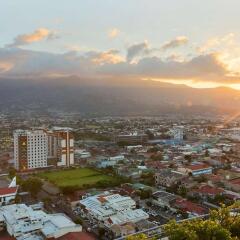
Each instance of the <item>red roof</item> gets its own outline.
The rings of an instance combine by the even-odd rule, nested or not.
[[[206,164],[195,164],[197,165],[193,165],[187,166],[187,168],[193,170],[193,171],[196,170],[206,169],[210,168],[210,166]]]
[[[215,195],[223,193],[224,191],[223,189],[219,188],[212,187],[208,185],[204,185],[206,186],[203,186],[196,190],[194,191],[196,192],[204,194]]]
[[[56,239],[61,240],[95,240],[95,236],[94,238],[90,233],[82,232],[77,232],[75,233],[69,233],[65,235],[58,238]]]
[[[16,193],[18,188],[17,187],[13,187],[7,188],[8,187],[4,188],[0,188],[0,196],[5,195],[12,194]]]
[[[185,199],[177,199],[175,203],[177,206],[178,207],[183,210],[187,212],[195,213],[199,215],[202,215],[206,213],[206,209],[197,204],[192,202]]]
[[[235,179],[228,181],[233,184],[240,185],[240,178]]]
[[[146,162],[146,164],[147,167],[152,167],[158,169],[162,169],[166,167],[165,165],[157,161],[150,161]]]

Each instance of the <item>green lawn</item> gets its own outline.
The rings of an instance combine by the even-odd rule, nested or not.
[[[116,178],[111,176],[105,175],[102,173],[92,169],[86,168],[81,168],[77,169],[63,170],[53,172],[49,172],[41,173],[38,175],[42,178],[46,179],[53,183],[59,187],[64,187],[77,186],[80,188],[84,185],[88,184],[89,185],[93,185],[100,181],[106,181],[111,182],[109,183],[115,182]]]

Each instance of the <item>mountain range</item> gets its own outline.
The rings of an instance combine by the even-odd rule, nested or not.
[[[42,79],[32,78],[22,79],[0,78],[0,110],[14,111],[30,109],[36,109],[40,110],[53,109],[71,112],[78,112],[84,115],[156,115],[164,113],[202,113],[207,112],[211,113],[222,112],[233,112],[238,111],[240,104],[240,91],[225,87],[201,89],[193,88],[184,85],[180,85],[147,80],[134,80],[130,79],[124,80],[118,79],[114,80],[88,79],[82,79],[75,76],[69,77],[43,78]]]

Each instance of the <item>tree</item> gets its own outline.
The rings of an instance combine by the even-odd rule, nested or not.
[[[140,234],[136,235],[130,236],[125,239],[130,240],[139,240],[150,239],[150,240],[153,238],[149,238],[144,234]]]
[[[16,169],[12,168],[9,169],[9,174],[8,174],[10,179],[14,178],[16,175]]]
[[[162,161],[163,160],[163,156],[161,152],[156,153],[158,154],[153,154],[151,155],[151,159],[154,161]]]
[[[208,220],[199,219],[186,221],[180,223],[176,223],[176,221],[170,221],[164,228],[165,233],[169,238],[169,240],[229,240],[236,240],[240,238],[240,216],[237,214],[233,214],[234,209],[239,209],[240,205],[238,202],[233,205],[228,207],[223,206],[217,210],[212,210]]]
[[[30,192],[33,197],[36,197],[37,195],[40,191],[42,186],[42,182],[39,178],[33,177],[31,177],[26,180],[22,182],[22,186],[23,190],[28,191]]]

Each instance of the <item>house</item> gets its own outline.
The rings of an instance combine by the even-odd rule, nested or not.
[[[8,187],[0,188],[0,206],[6,205],[13,202],[15,199],[17,194],[18,188],[18,186],[16,184],[16,177],[14,177],[12,181],[9,185]]]
[[[174,184],[176,184],[185,178],[185,176],[181,173],[174,171],[170,169],[164,169],[156,173],[155,174],[155,184],[158,185],[166,187],[169,187],[173,185]]]
[[[199,175],[208,174],[212,174],[212,169],[213,171],[212,167],[206,164],[200,163],[193,163],[193,164],[185,166],[178,168],[178,171],[186,175],[199,176]]]
[[[175,207],[180,210],[189,214],[190,218],[192,216],[198,216],[203,215],[207,213],[207,210],[203,207],[198,204],[192,202],[185,199],[177,199],[174,204]]]
[[[201,197],[206,198],[210,197],[208,198],[213,198],[217,195],[221,195],[225,192],[224,189],[211,186],[207,185],[203,185],[193,191],[193,193],[199,195]]]
[[[163,191],[157,191],[152,194],[152,203],[155,205],[163,207],[171,208],[172,203],[174,203],[178,197],[178,196],[175,195],[171,193]]]

